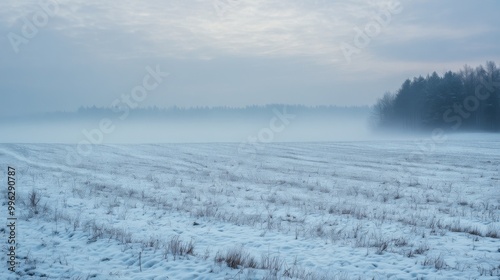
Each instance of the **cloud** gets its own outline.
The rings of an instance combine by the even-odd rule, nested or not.
[[[376,17],[386,13],[387,5],[398,0],[379,1],[359,0],[347,1],[313,0],[161,0],[136,1],[58,0],[58,11],[28,44],[20,46],[21,52],[15,55],[6,36],[0,36],[0,59],[2,63],[0,81],[4,95],[20,104],[25,100],[35,100],[33,108],[43,101],[52,109],[72,105],[70,109],[83,105],[108,105],[110,100],[134,86],[134,78],[140,77],[145,66],[160,63],[172,73],[172,80],[166,85],[172,94],[169,98],[150,100],[166,106],[174,104],[219,105],[243,105],[255,103],[350,104],[368,104],[386,90],[399,86],[405,78],[436,71],[455,70],[465,64],[477,65],[488,60],[499,60],[497,49],[500,39],[496,12],[500,4],[494,1],[473,2],[400,0],[402,11],[391,15],[390,20],[377,31],[365,46],[359,48],[348,63],[341,48],[343,42],[354,46],[357,32],[377,23]],[[38,0],[0,1],[0,32],[5,35],[11,32],[21,34],[23,24],[41,10]],[[52,3],[56,0],[40,0],[44,3]]]
[[[334,3],[318,0],[308,3],[304,1],[249,1],[231,1],[227,0],[189,1],[121,1],[119,6],[115,2],[102,1],[74,1],[60,2],[60,9],[56,16],[58,20],[48,27],[62,32],[70,38],[98,51],[123,56],[123,52],[135,55],[139,52],[162,56],[191,56],[193,52],[197,52],[201,58],[225,54],[259,56],[300,56],[327,59],[339,54],[339,42],[351,32],[353,21],[360,20],[370,16],[377,5],[370,1],[354,1],[347,3]],[[29,17],[38,7],[35,1],[25,1],[23,5],[16,3],[2,5],[4,20],[11,27],[24,16]],[[125,35],[135,47],[128,49],[116,44]],[[219,14],[216,7],[224,5],[224,14]]]
[[[391,3],[399,2],[403,9],[402,15],[393,15],[388,25],[382,27],[381,33],[384,38],[373,38],[383,45],[400,44],[406,42],[430,40],[451,40],[468,38],[489,32],[493,28],[483,25],[475,25],[458,29],[443,22],[426,22],[420,7],[408,1],[357,1],[337,2],[321,0],[304,1],[300,0],[283,1],[275,0],[223,0],[121,1],[118,6],[115,2],[72,0],[59,3],[60,9],[48,27],[62,33],[74,42],[101,55],[123,59],[142,56],[211,59],[221,56],[230,55],[274,57],[299,57],[311,59],[319,63],[343,64],[345,57],[340,47],[342,43],[352,43],[356,28],[362,29],[368,24]],[[28,17],[39,8],[37,1],[9,2],[0,4],[3,21],[12,28],[23,16]],[[372,50],[368,47],[362,52],[370,54]]]

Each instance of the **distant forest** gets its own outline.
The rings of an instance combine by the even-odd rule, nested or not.
[[[333,106],[313,106],[295,105],[271,104],[271,105],[239,107],[192,107],[188,108],[176,107],[164,108],[154,107],[122,108],[98,107],[94,106],[86,107],[80,107],[77,111],[67,112],[56,112],[40,114],[28,117],[24,119],[55,120],[89,119],[100,118],[116,118],[126,116],[127,119],[145,119],[166,120],[217,119],[233,120],[240,119],[248,119],[252,120],[273,117],[276,111],[283,113],[296,115],[301,118],[318,117],[342,119],[349,118],[367,118],[370,113],[370,106],[349,107]]]
[[[425,77],[414,77],[413,80],[407,79],[396,93],[386,93],[376,104],[373,108],[373,118],[376,127],[381,129],[390,128],[417,130],[428,130],[438,128],[445,130],[466,131],[483,131],[500,132],[500,70],[494,62],[487,62],[485,66],[479,66],[474,69],[467,65],[457,73],[450,71],[441,76],[435,72]]]

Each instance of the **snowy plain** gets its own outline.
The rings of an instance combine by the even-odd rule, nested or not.
[[[315,143],[280,143],[260,145],[256,154],[242,154],[238,144],[226,143],[188,144],[93,145],[93,153],[77,165],[66,164],[67,144],[0,144],[1,177],[6,178],[7,166],[16,167],[17,191],[16,210],[18,215],[17,244],[18,265],[16,275],[4,268],[0,273],[0,279],[500,279],[500,143],[497,139],[481,140],[449,140],[423,152],[413,140]],[[3,188],[1,216],[5,221],[7,212],[6,179]],[[3,244],[2,263],[6,263],[7,232],[2,228]],[[230,262],[234,256],[241,258],[241,263]]]

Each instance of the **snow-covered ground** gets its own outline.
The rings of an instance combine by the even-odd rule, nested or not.
[[[431,152],[421,152],[413,141],[392,141],[269,144],[259,146],[257,155],[239,153],[237,144],[102,145],[93,147],[93,154],[76,166],[66,164],[67,145],[45,144],[0,144],[0,171],[3,187],[1,216],[5,223],[7,212],[7,166],[16,167],[17,271],[15,275],[4,267],[0,273],[2,279],[500,279],[500,141],[449,140],[435,146]],[[4,228],[2,263],[6,263],[8,229]]]

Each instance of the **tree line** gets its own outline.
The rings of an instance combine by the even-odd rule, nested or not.
[[[166,108],[156,107],[158,106],[130,108],[127,109],[129,118],[134,119],[180,120],[197,119],[224,119],[228,120],[241,119],[257,119],[261,118],[265,119],[274,116],[274,110],[283,111],[301,117],[313,117],[334,119],[357,118],[366,118],[370,112],[370,106],[334,106],[324,105],[316,106],[273,104],[267,105],[254,105],[242,107],[217,106],[215,107],[202,106],[194,107],[182,107],[174,106]],[[84,119],[113,118],[120,117],[123,113],[123,108],[88,106],[83,106],[74,111],[68,111],[64,112],[60,111],[38,114],[25,117],[26,120],[73,120]]]
[[[487,131],[500,132],[500,70],[494,62],[490,61],[484,66],[480,65],[475,68],[466,65],[463,69],[457,72],[448,71],[441,76],[435,72],[425,77],[414,77],[413,80],[407,79],[395,93],[387,93],[377,101],[373,109],[373,119],[377,128],[400,128],[414,130],[428,130],[439,128],[446,130],[465,131]]]

